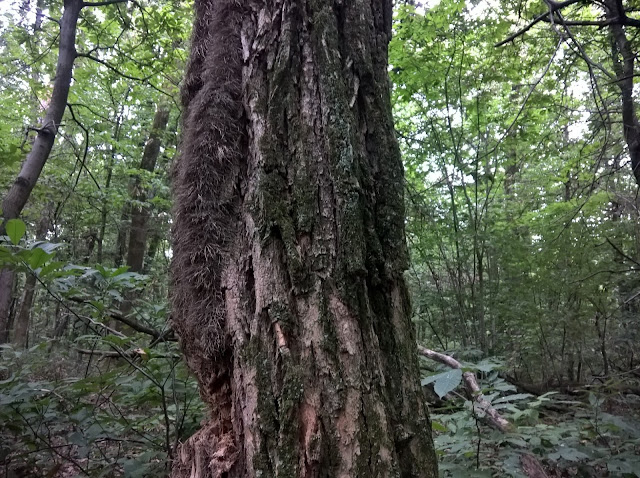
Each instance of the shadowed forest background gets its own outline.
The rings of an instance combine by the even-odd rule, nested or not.
[[[439,0],[425,3],[396,1],[389,69],[396,127],[405,167],[406,228],[412,264],[405,275],[411,290],[415,333],[421,352],[422,383],[429,401],[441,476],[617,477],[640,476],[640,197],[640,125],[636,116],[635,59],[640,49],[640,7],[633,2],[599,1],[531,2]],[[168,320],[168,268],[172,257],[170,171],[179,151],[181,116],[180,87],[188,55],[192,17],[191,2],[163,1],[87,3],[78,16],[72,82],[50,156],[19,218],[7,221],[0,245],[0,292],[11,298],[5,309],[0,302],[0,476],[165,476],[180,443],[196,431],[205,412],[194,378],[188,372]],[[3,199],[14,181],[50,106],[59,50],[63,1],[20,0],[0,2],[0,193]],[[498,430],[465,381],[468,372],[479,382],[484,401],[507,422]],[[457,365],[435,356],[432,351],[456,358]]]

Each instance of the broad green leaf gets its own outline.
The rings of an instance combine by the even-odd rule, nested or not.
[[[39,248],[36,248],[26,252],[30,252],[27,261],[30,267],[34,270],[39,268],[43,266],[49,259],[53,257],[53,254],[46,253],[43,249]]]
[[[446,372],[430,376],[422,380],[421,383],[423,386],[434,382],[434,392],[441,398],[454,389],[459,385],[462,379],[462,370],[458,369],[452,369]]]
[[[571,447],[561,446],[557,452],[548,455],[549,459],[553,460],[557,460],[562,459],[572,462],[576,462],[582,460],[588,459],[590,457],[588,455]]]
[[[15,245],[19,244],[20,240],[24,235],[26,231],[26,225],[22,220],[18,219],[9,219],[6,224],[6,231],[12,243]]]

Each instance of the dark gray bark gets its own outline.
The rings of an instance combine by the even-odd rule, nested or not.
[[[32,149],[23,164],[20,172],[4,199],[2,205],[3,216],[5,220],[16,218],[20,215],[41,172],[53,146],[56,134],[65,110],[71,81],[73,65],[76,55],[75,42],[78,17],[83,4],[81,0],[65,0],[63,16],[60,21],[59,51],[53,90],[47,111],[41,126],[38,130]]]
[[[416,350],[403,274],[408,261],[404,232],[403,171],[392,122],[387,73],[387,49],[391,28],[392,3],[388,0],[365,2],[196,0],[196,17],[190,64],[182,96],[185,108],[183,151],[174,173],[175,211],[172,274],[173,321],[188,363],[199,379],[202,396],[212,409],[208,423],[182,447],[174,462],[174,477],[437,477],[437,468],[426,407],[419,383]]]
[[[624,137],[629,151],[632,171],[637,184],[640,185],[640,123],[637,116],[634,95],[634,66],[636,53],[632,51],[631,46],[627,38],[624,27],[621,23],[612,23],[609,27],[612,37],[612,58],[618,86],[620,86]],[[604,2],[606,9],[606,19],[626,19],[626,14],[621,0],[608,0]]]
[[[149,209],[146,203],[148,192],[141,182],[139,177],[134,177],[132,192],[131,224],[129,234],[129,241],[127,253],[127,264],[131,272],[141,272],[143,268],[147,238],[147,224],[149,217]],[[167,125],[169,117],[169,110],[167,106],[160,105],[155,113],[149,138],[145,146],[139,169],[148,172],[153,172],[160,152],[162,137]]]

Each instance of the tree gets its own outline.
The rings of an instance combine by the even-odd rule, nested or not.
[[[404,231],[403,170],[392,122],[387,71],[387,47],[391,31],[392,1],[328,3],[309,0],[292,4],[197,0],[191,57],[183,91],[184,117],[183,151],[174,171],[175,216],[172,273],[173,322],[188,363],[200,382],[201,395],[212,411],[208,422],[183,447],[174,465],[174,476],[301,476],[436,477],[437,469],[426,405],[418,381],[418,365],[407,290],[402,276],[408,262]]]
[[[589,1],[569,0],[558,2],[551,0],[543,0],[546,11],[538,15],[525,26],[495,45],[500,46],[513,41],[540,22],[548,22],[562,41],[566,41],[570,47],[585,63],[594,89],[594,95],[601,102],[599,106],[602,110],[599,114],[611,121],[598,76],[602,75],[607,83],[619,87],[619,97],[616,101],[620,104],[624,138],[628,149],[629,161],[636,183],[640,186],[640,122],[637,115],[634,93],[635,34],[629,39],[628,30],[640,28],[640,20],[629,15],[638,11],[634,4],[626,6],[622,0]],[[586,41],[573,28],[596,27],[607,32],[604,41],[593,41],[593,32]],[[587,44],[596,44],[596,55],[602,56],[602,51],[609,51],[604,60],[611,64],[611,71],[601,63],[598,58],[594,61],[592,53],[588,51]],[[565,11],[579,3],[579,8],[570,13],[571,19],[565,19]]]
[[[84,2],[80,0],[64,0],[64,12],[59,22],[60,28],[58,54],[56,72],[48,107],[40,128],[32,128],[37,134],[30,151],[23,163],[19,174],[2,200],[2,220],[0,224],[0,236],[5,234],[6,221],[17,218],[25,206],[51,152],[67,105],[74,63],[78,55],[75,44],[78,20],[82,9],[88,6],[98,6],[123,2],[126,0],[111,0],[97,4]],[[6,269],[0,269],[0,343],[6,342],[9,336],[10,306],[12,299],[11,293],[14,277],[13,271]]]
[[[78,18],[81,9],[85,6],[81,0],[66,0],[65,4],[64,13],[60,21],[60,36],[58,60],[50,103],[42,123],[42,127],[36,129],[37,135],[31,150],[23,164],[20,173],[2,201],[2,222],[0,222],[0,235],[5,235],[5,221],[18,217],[25,205],[48,158],[54,144],[55,137],[65,109],[71,83],[73,64],[76,57],[75,41]],[[13,271],[4,268],[0,272],[0,344],[8,341],[9,314],[13,281]]]

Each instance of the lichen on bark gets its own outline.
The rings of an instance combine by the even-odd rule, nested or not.
[[[196,0],[196,16],[190,64],[184,88],[185,115],[182,154],[174,170],[175,211],[173,279],[173,321],[190,367],[195,371],[212,414],[201,431],[184,444],[173,469],[175,477],[416,477],[435,478],[437,470],[427,412],[418,381],[418,370],[403,272],[407,264],[404,225],[402,166],[393,130],[386,67],[391,14],[391,1],[255,0]]]

